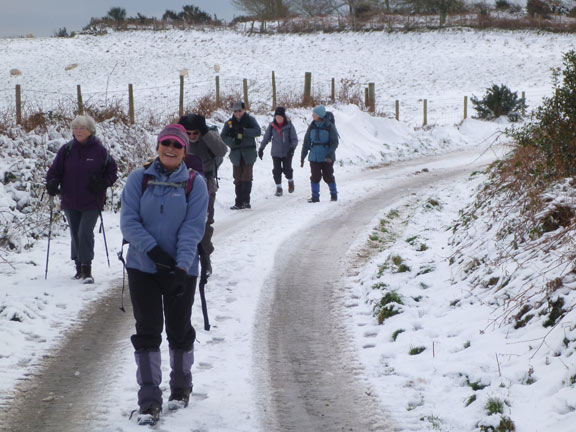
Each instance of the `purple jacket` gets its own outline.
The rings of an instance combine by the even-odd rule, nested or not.
[[[97,196],[90,191],[89,186],[93,175],[101,175],[109,187],[113,185],[117,178],[117,167],[115,161],[108,156],[108,152],[99,139],[92,135],[84,145],[74,139],[60,148],[52,164],[47,173],[46,182],[56,178],[60,182],[61,208],[82,211],[103,208],[106,197],[105,191]]]

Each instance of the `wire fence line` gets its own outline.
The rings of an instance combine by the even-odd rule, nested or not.
[[[170,118],[181,112],[193,109],[200,99],[244,98],[252,111],[261,113],[274,111],[273,101],[291,106],[301,106],[304,85],[302,79],[293,74],[277,77],[274,83],[271,75],[267,80],[243,79],[244,85],[240,78],[217,76],[213,79],[196,80],[190,78],[154,86],[131,86],[135,121],[144,122],[152,118]],[[128,89],[85,90],[78,86],[67,91],[15,87],[18,89],[0,88],[0,110],[7,112],[18,112],[18,90],[20,94],[20,111],[24,116],[39,113],[55,113],[64,112],[73,114],[79,111],[79,104],[96,109],[103,109],[112,105],[125,112],[130,111],[130,97]],[[411,126],[436,125],[453,125],[475,115],[469,96],[436,95],[398,99],[393,96],[393,91],[388,88],[381,92],[376,89],[374,112],[378,115],[396,119]],[[370,83],[361,83],[342,80],[336,84],[333,80],[312,80],[311,85],[312,100],[324,103],[336,102],[357,104],[366,111],[369,105],[365,91]],[[537,107],[549,93],[542,90],[531,90],[528,94],[522,93],[530,109]],[[228,109],[226,105],[221,105],[221,109]]]

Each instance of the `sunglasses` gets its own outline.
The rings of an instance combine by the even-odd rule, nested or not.
[[[188,130],[187,132],[188,136],[196,136],[200,135],[200,131],[198,130]]]
[[[174,140],[164,140],[159,143],[163,146],[165,146],[167,147],[172,145],[175,149],[182,149],[184,146],[180,143]]]

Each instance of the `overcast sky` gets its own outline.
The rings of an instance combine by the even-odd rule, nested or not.
[[[181,11],[183,5],[193,5],[210,14],[216,14],[220,19],[229,20],[241,14],[234,6],[231,0],[104,0],[97,1],[90,0],[0,0],[0,37],[15,36],[21,36],[31,33],[37,36],[52,36],[58,29],[65,27],[69,32],[80,30],[89,23],[92,17],[105,17],[111,7],[120,7],[126,9],[128,16],[134,16],[138,13],[151,17],[160,18],[166,10]]]

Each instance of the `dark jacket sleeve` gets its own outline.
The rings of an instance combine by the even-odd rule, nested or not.
[[[312,122],[308,127],[304,137],[301,153],[301,160],[305,159],[309,151],[310,147],[310,133],[312,126]]]
[[[104,176],[106,179],[108,187],[111,187],[116,181],[118,177],[117,172],[117,165],[114,159],[110,156],[108,162]]]
[[[272,124],[269,124],[261,142],[260,143],[260,148],[263,149],[267,146],[266,145],[271,141],[273,127]]]
[[[47,184],[51,179],[58,179],[59,182],[62,182],[63,175],[64,175],[65,149],[68,144],[64,144],[58,151],[50,167],[47,172],[46,179]]]
[[[258,123],[256,119],[252,116],[248,116],[248,127],[244,127],[243,134],[245,137],[249,137],[254,138],[260,136],[262,133],[261,128]]]
[[[339,142],[337,129],[333,123],[331,125],[330,123],[329,138],[329,146],[327,154],[327,157],[333,160],[335,160],[335,155],[336,147],[337,149]]]

